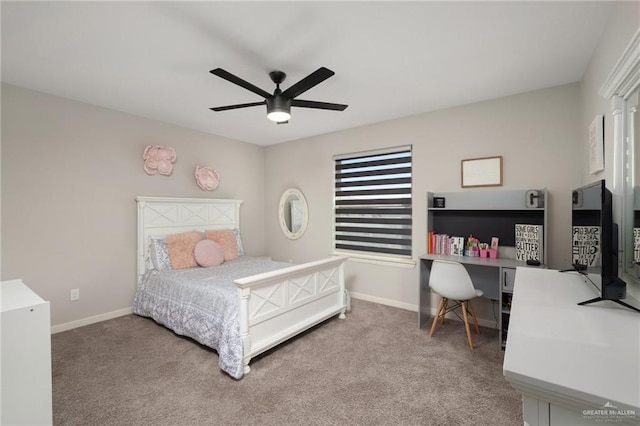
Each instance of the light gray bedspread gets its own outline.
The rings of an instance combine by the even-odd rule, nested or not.
[[[291,266],[287,263],[243,256],[236,260],[227,262],[217,267],[161,271],[147,270],[135,294],[133,309],[135,314],[151,318],[180,335],[187,336],[206,346],[213,348],[219,353],[219,367],[237,380],[243,376],[243,350],[239,330],[239,315],[237,289],[234,280]]]

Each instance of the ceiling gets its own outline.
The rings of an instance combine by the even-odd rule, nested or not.
[[[613,2],[350,2],[338,1],[270,2],[1,2],[1,76],[3,82],[243,141],[265,146],[378,122],[564,84],[580,81],[611,13]],[[294,107],[289,125],[277,125],[267,119],[265,106],[219,112],[210,111],[209,107],[261,101],[257,95],[209,73],[211,69],[220,67],[271,93],[275,87],[267,74],[274,69],[288,73],[283,90],[323,65],[337,74],[305,93],[301,98],[350,105],[343,113]]]

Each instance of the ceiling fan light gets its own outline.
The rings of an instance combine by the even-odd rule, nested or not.
[[[279,123],[280,122],[285,122],[289,120],[291,116],[290,112],[291,104],[291,100],[279,96],[275,96],[266,100],[267,110],[267,118],[272,121]]]
[[[287,121],[289,120],[291,116],[289,112],[285,111],[271,111],[267,113],[267,118],[272,121],[277,122],[282,122]]]

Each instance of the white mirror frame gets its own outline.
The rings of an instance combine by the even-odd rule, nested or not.
[[[640,85],[640,29],[634,35],[598,93],[611,102],[611,114],[613,118],[613,142],[614,146],[613,177],[614,209],[615,220],[619,225],[619,267],[621,275],[627,272],[627,266],[628,251],[632,250],[633,244],[629,235],[629,226],[633,227],[633,218],[631,213],[634,205],[633,173],[640,173],[640,171],[633,169],[633,156],[640,153],[634,153],[633,147],[629,143],[629,122],[636,100],[630,97]]]
[[[279,208],[279,220],[282,231],[286,237],[292,240],[298,239],[303,235],[307,228],[309,215],[307,202],[306,199],[301,191],[295,188],[290,188],[284,191],[280,199]],[[292,196],[301,201],[302,215],[302,222],[300,227],[297,232],[292,232],[287,225],[286,217],[287,211],[287,201]]]

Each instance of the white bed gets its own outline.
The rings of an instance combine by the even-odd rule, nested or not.
[[[234,280],[237,291],[239,330],[242,346],[243,374],[250,372],[249,363],[252,358],[315,325],[335,315],[345,319],[346,301],[343,264],[348,258],[340,256],[287,267]],[[240,229],[239,216],[242,200],[151,197],[137,197],[138,211],[138,241],[137,260],[139,285],[147,270],[151,237],[161,236],[195,230],[234,228]]]

